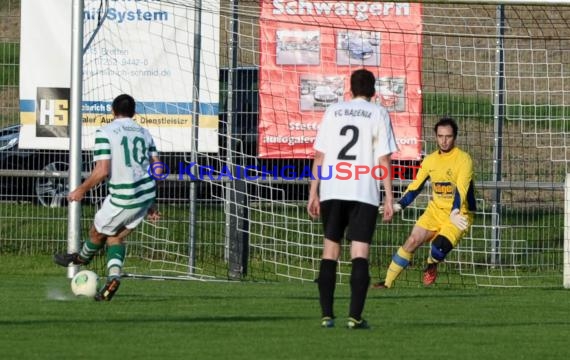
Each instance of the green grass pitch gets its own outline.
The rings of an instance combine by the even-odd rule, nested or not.
[[[570,292],[562,289],[417,288],[396,288],[386,291],[370,290],[364,316],[372,326],[371,330],[346,330],[344,326],[349,298],[349,286],[338,285],[336,302],[337,326],[332,329],[320,329],[317,290],[314,283],[286,282],[265,283],[257,282],[229,282],[165,281],[125,279],[113,301],[104,303],[74,297],[71,293],[65,271],[52,264],[49,257],[23,257],[0,255],[0,353],[3,359],[425,359],[567,359],[570,352]]]

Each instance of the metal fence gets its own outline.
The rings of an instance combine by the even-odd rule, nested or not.
[[[564,228],[564,179],[567,172],[568,110],[567,106],[570,28],[570,7],[562,4],[545,6],[454,4],[426,2],[423,9],[422,92],[423,149],[426,154],[436,148],[431,134],[435,121],[443,114],[454,116],[460,124],[459,146],[471,153],[475,163],[478,209],[473,229],[447,261],[441,282],[456,285],[503,286],[560,286],[562,281]],[[159,203],[164,219],[157,225],[145,224],[130,238],[127,271],[138,275],[197,276],[208,278],[277,279],[313,280],[316,275],[322,242],[320,225],[306,217],[307,181],[198,181],[196,198],[191,198],[188,179],[181,181],[175,176],[159,185]],[[21,149],[9,145],[17,140],[19,115],[18,95],[19,1],[5,1],[0,3],[0,123],[3,127],[0,166],[0,254],[45,254],[65,250],[67,233],[67,210],[66,205],[68,156],[66,152]],[[220,154],[198,154],[200,163],[215,168],[225,165],[256,164],[270,167],[291,164],[298,169],[308,164],[308,160],[264,160],[256,157],[258,112],[257,90],[259,62],[259,3],[255,1],[223,2],[220,11],[220,63],[223,68],[218,79],[221,91],[220,134]],[[424,195],[393,224],[378,226],[371,259],[373,276],[382,277],[393,253],[405,239],[427,200]],[[83,206],[82,229],[85,234],[105,190],[101,187],[91,193]],[[398,283],[415,286],[427,252],[422,248],[416,255],[415,262]],[[188,162],[188,153],[164,155],[172,164]],[[341,260],[340,279],[346,281],[348,261],[345,255]],[[91,154],[85,151],[83,172],[89,174]]]

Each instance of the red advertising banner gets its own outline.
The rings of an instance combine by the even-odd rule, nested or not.
[[[351,99],[349,81],[352,71],[365,67],[377,76],[376,97],[372,100],[387,108],[390,114],[399,149],[393,158],[403,160],[419,160],[421,149],[421,116],[422,102],[421,91],[422,37],[421,4],[360,1],[261,0],[259,93],[260,97],[258,155],[263,158],[310,158],[314,156],[313,143],[324,112],[330,104]]]

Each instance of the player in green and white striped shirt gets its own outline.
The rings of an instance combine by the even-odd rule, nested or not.
[[[151,221],[158,221],[159,215],[154,206],[156,191],[155,179],[149,175],[149,168],[153,163],[160,162],[154,141],[148,130],[142,127],[132,119],[135,113],[135,100],[129,95],[123,94],[115,98],[112,104],[114,120],[96,132],[94,159],[96,165],[90,176],[76,189],[68,195],[68,201],[80,201],[89,190],[107,178],[109,193],[100,209],[96,214],[89,235],[80,252],[71,254],[55,254],[54,261],[58,264],[66,267],[70,264],[83,265],[88,264],[98,250],[107,244],[107,269],[108,275],[106,284],[95,296],[96,300],[111,300],[120,284],[121,271],[125,256],[124,238],[148,215]],[[157,167],[153,173],[161,172]]]

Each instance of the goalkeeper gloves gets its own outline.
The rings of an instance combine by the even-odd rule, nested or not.
[[[395,203],[391,206],[393,206],[393,213],[395,214],[402,210],[402,206],[398,203]],[[383,205],[379,207],[379,211],[378,209],[379,214],[383,214],[384,212],[384,207]]]
[[[450,220],[455,226],[461,230],[466,230],[468,226],[468,222],[467,218],[460,213],[459,209],[455,209],[451,212],[450,216]]]

